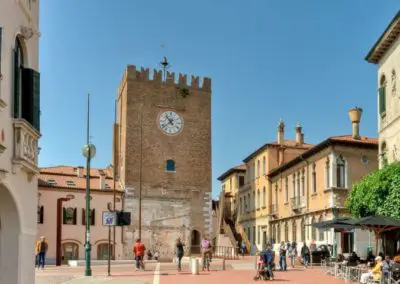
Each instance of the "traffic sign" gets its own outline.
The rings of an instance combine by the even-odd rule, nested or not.
[[[102,212],[103,226],[116,226],[117,224],[117,212],[104,211]]]

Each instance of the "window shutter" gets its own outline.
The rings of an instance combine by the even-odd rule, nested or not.
[[[91,219],[91,225],[94,226],[95,224],[95,209],[92,209],[91,212],[91,217],[90,215]]]
[[[33,127],[40,131],[40,73],[32,69],[27,68],[23,68],[22,71],[22,104],[22,117],[28,121]]]
[[[20,83],[20,74],[19,72],[20,68],[18,58],[18,48],[17,46],[14,50],[14,101],[13,99],[14,107],[14,118],[19,118],[20,116],[20,92],[21,94],[20,86],[19,81]]]
[[[74,208],[74,209],[73,224],[76,225],[77,223],[77,208]]]
[[[86,214],[84,213],[86,213],[84,208],[82,208],[82,225],[86,225]]]
[[[63,207],[63,224],[66,224],[66,208]]]
[[[386,87],[384,86],[380,88],[379,89],[379,113],[382,115],[386,110],[386,93],[385,91]]]

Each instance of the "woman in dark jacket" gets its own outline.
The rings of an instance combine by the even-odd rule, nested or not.
[[[183,257],[184,253],[184,244],[182,243],[180,238],[178,238],[176,242],[176,254],[178,261],[178,271],[181,271],[181,261]]]

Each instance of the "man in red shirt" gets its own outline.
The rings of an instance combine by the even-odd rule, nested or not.
[[[135,257],[136,263],[136,270],[137,272],[140,268],[141,271],[145,270],[142,268],[144,267],[143,263],[143,259],[145,252],[146,249],[143,243],[142,244],[140,238],[138,238],[135,243],[133,247],[133,253]]]

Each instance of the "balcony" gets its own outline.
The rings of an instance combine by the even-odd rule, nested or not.
[[[305,197],[303,196],[296,196],[291,198],[291,206],[292,210],[298,210],[304,207],[305,207]]]
[[[272,216],[277,216],[278,214],[278,208],[277,204],[272,204],[274,205],[270,205],[269,210],[269,215]]]
[[[35,175],[39,173],[38,164],[38,141],[40,137],[40,133],[34,128],[24,119],[14,119],[13,123],[14,135],[14,148],[13,165],[18,168],[23,170],[28,173],[29,180]]]

